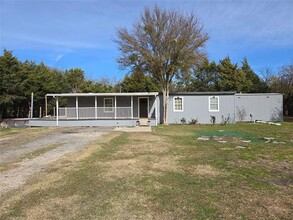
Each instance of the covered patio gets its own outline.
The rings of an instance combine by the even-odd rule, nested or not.
[[[47,121],[44,126],[53,126],[51,121],[55,121],[55,126],[85,126],[86,123],[90,126],[135,126],[140,119],[147,119],[150,125],[155,126],[159,123],[159,119],[158,115],[159,103],[158,93],[154,92],[150,93],[143,92],[139,93],[73,93],[51,94],[47,94],[45,97],[45,117],[41,119],[38,119],[39,123],[35,123],[37,119],[31,121],[31,126],[40,126],[40,120]],[[51,97],[55,99],[55,104],[53,116],[48,114],[48,97]],[[60,99],[66,99],[66,106],[60,106]]]

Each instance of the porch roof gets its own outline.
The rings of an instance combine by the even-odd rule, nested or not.
[[[87,96],[85,97],[94,96],[156,96],[160,93],[156,92],[135,92],[131,93],[68,93],[50,94],[46,94],[47,98],[48,96],[55,97],[76,97]]]

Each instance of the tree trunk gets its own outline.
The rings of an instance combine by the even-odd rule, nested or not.
[[[169,87],[168,85],[164,88],[163,89],[162,93],[163,91],[163,124],[169,125],[168,124],[168,108],[169,92]]]

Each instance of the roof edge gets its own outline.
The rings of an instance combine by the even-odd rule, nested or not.
[[[236,91],[223,91],[219,92],[170,92],[169,95],[235,95],[236,93]]]
[[[130,93],[59,93],[53,94],[55,93],[46,94],[46,96],[59,97],[71,97],[94,96],[155,96],[159,94],[158,92],[134,92]]]

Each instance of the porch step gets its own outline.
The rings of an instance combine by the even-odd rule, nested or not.
[[[138,122],[138,125],[141,126],[150,126],[150,120],[149,122],[148,118],[140,118]]]

